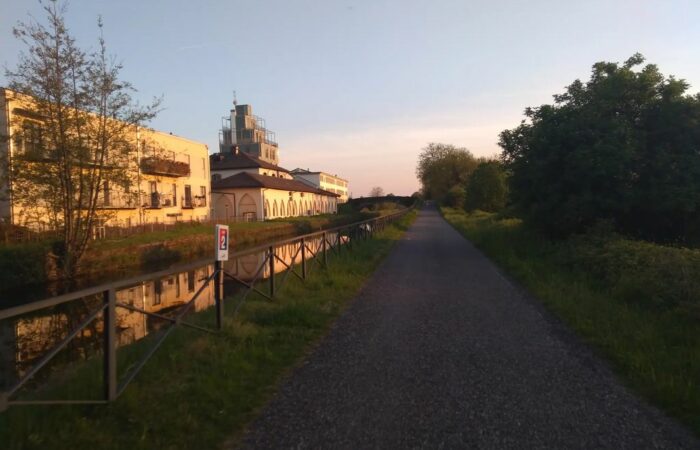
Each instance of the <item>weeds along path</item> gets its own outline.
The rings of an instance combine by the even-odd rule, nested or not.
[[[258,448],[700,448],[700,442],[683,428],[633,395],[618,382],[609,369],[538,305],[502,276],[495,266],[447,224],[434,209],[425,209],[313,354],[283,382],[276,396],[251,426],[242,443],[243,447]]]

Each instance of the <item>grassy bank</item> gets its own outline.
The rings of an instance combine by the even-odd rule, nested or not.
[[[182,223],[166,231],[145,232],[121,238],[92,240],[80,264],[80,277],[101,278],[106,274],[157,268],[173,263],[206,256],[212,252],[213,224]],[[350,210],[338,215],[324,215],[308,217],[297,217],[250,223],[240,222],[229,224],[232,238],[232,249],[237,250],[278,239],[343,225],[388,213],[384,211],[368,214]],[[44,283],[51,278],[47,263],[47,256],[51,248],[51,241],[41,241],[16,244],[0,245],[0,268],[12,268],[12,270],[0,270],[0,285],[5,289],[13,289],[29,284]]]
[[[357,243],[352,252],[329,256],[329,267],[326,271],[313,263],[311,275],[304,284],[292,276],[273,302],[254,295],[244,304],[235,318],[231,316],[235,299],[227,299],[227,315],[224,331],[217,336],[186,329],[177,329],[118,400],[109,406],[85,407],[58,406],[50,407],[15,407],[0,415],[0,440],[3,449],[37,448],[50,449],[138,448],[143,449],[168,448],[218,448],[224,441],[235,442],[245,426],[272,395],[281,376],[297,363],[322,336],[386,255],[415,216],[413,212],[378,235],[376,239]],[[74,374],[78,381],[62,392],[67,395],[99,384],[98,362],[88,363]],[[213,310],[196,315],[195,320],[213,323]],[[136,344],[124,357],[142,350]]]
[[[520,220],[483,213],[468,214],[460,210],[442,208],[443,215],[451,224],[524,286],[598,351],[611,362],[616,371],[629,386],[700,434],[700,250],[681,249],[632,240],[601,231],[563,241],[550,241],[524,226]]]

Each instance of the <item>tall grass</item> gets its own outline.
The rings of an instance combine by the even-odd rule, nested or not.
[[[468,214],[459,210],[443,208],[444,217],[459,231],[521,283],[601,354],[608,359],[621,377],[629,386],[700,434],[700,318],[698,314],[700,273],[700,250],[673,248],[628,239],[605,233],[595,233],[562,241],[552,241],[527,228],[520,220],[479,212]]]
[[[235,442],[245,426],[272,395],[280,378],[304,356],[310,345],[322,337],[333,320],[338,316],[399,238],[416,213],[411,213],[399,222],[378,234],[376,239],[357,242],[352,251],[343,250],[340,255],[329,255],[329,269],[323,269],[311,261],[312,271],[304,284],[291,276],[273,302],[252,294],[235,317],[231,316],[237,298],[227,298],[227,314],[222,334],[210,335],[187,329],[177,329],[162,346],[120,398],[111,405],[91,407],[59,406],[14,407],[0,415],[0,446],[4,449],[97,449],[218,448],[226,441]],[[69,395],[80,392],[84,386],[98,386],[100,374],[98,360],[72,374],[79,380],[60,394]],[[210,309],[193,317],[201,323],[212,323],[215,317]],[[136,354],[141,350],[137,345],[130,350]]]

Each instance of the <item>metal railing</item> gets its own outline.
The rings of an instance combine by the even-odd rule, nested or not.
[[[102,404],[113,401],[119,397],[169,335],[180,326],[214,334],[222,330],[224,317],[225,279],[244,288],[234,310],[235,315],[251,293],[256,293],[267,299],[273,299],[284,286],[291,274],[303,282],[307,279],[313,267],[328,268],[328,253],[341,254],[341,246],[351,251],[358,242],[369,238],[406,214],[410,208],[396,213],[275,242],[232,253],[230,260],[253,254],[264,254],[251,280],[247,281],[225,269],[219,261],[201,260],[186,265],[97,286],[27,304],[0,310],[0,320],[10,319],[92,296],[101,296],[101,305],[85,315],[82,321],[49,350],[8,389],[0,394],[0,412],[14,405]],[[101,315],[103,320],[102,349],[103,368],[102,373],[102,400],[23,400],[12,398],[74,338]],[[117,300],[117,290],[177,273],[191,270],[213,263],[214,269],[189,300],[182,305],[173,317],[149,311]],[[118,308],[166,321],[168,325],[160,336],[153,341],[144,355],[119,382],[117,368],[117,312]],[[185,320],[185,315],[192,310],[194,303],[210,283],[213,283],[216,327],[212,329]],[[275,251],[291,244],[298,246],[290,261],[286,261]],[[269,273],[266,282],[268,286],[267,293],[259,288],[267,269]],[[284,270],[275,273],[275,262],[284,266]]]

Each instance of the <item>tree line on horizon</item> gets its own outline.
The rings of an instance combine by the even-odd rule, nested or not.
[[[499,136],[500,156],[492,159],[476,158],[466,149],[446,144],[430,143],[420,154],[417,169],[424,197],[454,207],[506,213],[520,217],[528,224],[553,237],[567,237],[600,225],[633,237],[660,242],[684,244],[697,243],[700,236],[700,94],[688,94],[689,85],[685,80],[664,76],[655,64],[643,64],[645,60],[641,54],[635,54],[623,63],[599,62],[593,65],[590,79],[585,82],[577,79],[560,94],[554,95],[554,103],[525,109],[526,119],[514,128],[502,131]]]

